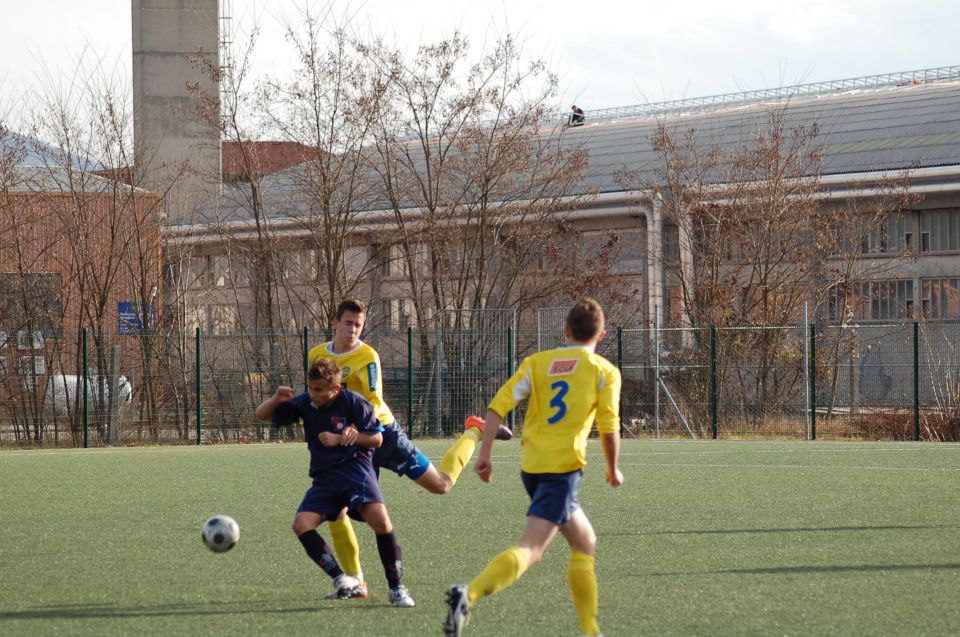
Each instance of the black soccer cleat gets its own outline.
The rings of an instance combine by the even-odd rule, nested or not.
[[[446,600],[448,607],[448,615],[443,625],[444,637],[461,637],[464,626],[469,622],[469,605],[467,593],[467,584],[451,585],[446,594]]]
[[[482,438],[482,433],[484,430],[486,424],[484,419],[477,416],[473,416],[468,417],[465,423],[465,429],[474,428],[478,429]],[[513,437],[513,433],[511,429],[500,423],[495,439],[498,440],[511,440]]]

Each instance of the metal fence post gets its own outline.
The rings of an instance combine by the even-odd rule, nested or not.
[[[303,326],[302,345],[303,382],[304,391],[308,390],[309,359],[308,360],[309,350],[309,327]]]
[[[515,372],[514,361],[515,352],[514,347],[514,335],[512,327],[507,327],[507,354],[508,378],[513,376]],[[515,410],[511,410],[508,416],[508,425],[511,430],[515,430]]]
[[[195,331],[195,363],[196,367],[195,378],[196,408],[196,429],[197,445],[202,444],[202,403],[201,380],[201,330],[198,326]]]
[[[919,366],[919,322],[913,321],[913,378],[914,400],[914,440],[918,442],[921,438],[920,421],[920,389]]]
[[[414,349],[413,338],[413,327],[408,325],[407,330],[407,413],[408,437],[413,439],[414,399],[414,374],[413,355]]]
[[[616,331],[617,353],[617,359],[616,366],[621,375],[622,380],[623,368],[623,342],[622,327],[618,326]],[[621,422],[622,423],[624,417],[623,408],[623,393],[621,390],[618,409],[620,416]],[[622,425],[621,423],[621,433],[622,435]]]
[[[718,390],[717,367],[717,332],[715,324],[710,326],[710,400],[711,422],[711,431],[712,439],[716,440],[718,436]]]
[[[817,403],[816,388],[816,364],[817,360],[816,355],[816,325],[811,323],[809,330],[809,399],[810,403],[808,406],[810,417],[810,436],[812,440],[816,440],[816,407]]]
[[[82,387],[82,396],[83,442],[84,448],[89,448],[89,416],[88,393],[88,333],[87,328],[82,328],[82,372],[83,376]]]

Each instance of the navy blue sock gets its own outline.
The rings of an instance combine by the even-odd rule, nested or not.
[[[344,573],[338,564],[330,548],[316,530],[310,530],[297,537],[310,558],[322,568],[325,573],[334,578]]]
[[[385,572],[389,587],[394,588],[400,585],[402,576],[402,556],[400,547],[397,542],[394,531],[386,534],[377,534],[376,537],[378,550]]]

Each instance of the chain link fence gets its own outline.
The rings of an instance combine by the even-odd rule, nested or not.
[[[960,325],[951,323],[905,323],[815,327],[666,329],[613,328],[597,350],[621,369],[624,379],[621,408],[625,436],[674,438],[960,440]],[[305,388],[307,350],[332,336],[327,330],[301,330],[217,335],[167,333],[130,335],[82,333],[50,336],[40,332],[0,335],[0,446],[68,447],[219,442],[253,442],[301,435],[296,429],[278,432],[253,417],[254,408],[281,384]],[[485,311],[446,317],[431,329],[371,330],[364,338],[381,354],[385,398],[399,421],[414,438],[457,436],[468,414],[482,414],[497,388],[510,376],[524,356],[562,343],[562,321],[547,311],[534,329],[516,329],[513,312]],[[511,417],[516,430],[522,429],[522,407]]]

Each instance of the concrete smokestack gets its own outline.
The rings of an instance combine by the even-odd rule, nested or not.
[[[219,67],[219,0],[132,0],[133,100],[136,177],[138,187],[165,193],[165,207],[171,222],[188,220],[199,205],[218,195],[220,187],[220,141],[218,84],[214,76]]]

